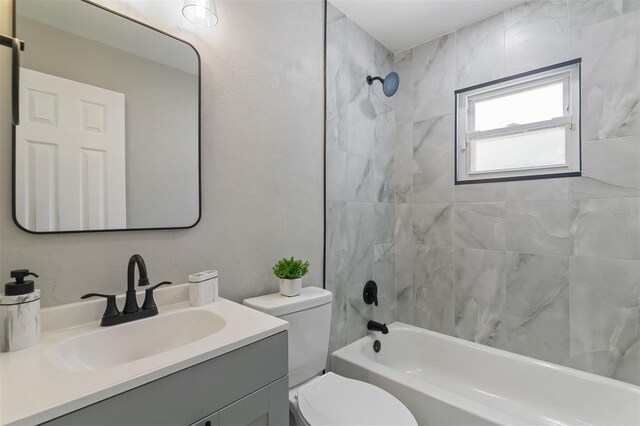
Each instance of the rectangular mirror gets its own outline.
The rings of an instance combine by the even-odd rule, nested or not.
[[[200,217],[200,60],[197,51],[189,44],[148,26],[83,0],[14,0],[14,36],[24,41],[25,49],[20,58],[19,107],[20,123],[14,127],[14,177],[13,208],[15,224],[27,232],[42,233],[183,228],[195,226]]]

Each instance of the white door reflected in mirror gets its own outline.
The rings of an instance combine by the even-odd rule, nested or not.
[[[31,70],[21,68],[21,114],[24,122],[16,128],[16,217],[25,228],[39,232],[48,232],[64,230],[126,229],[125,124],[125,95],[116,92]]]
[[[31,233],[188,228],[198,223],[200,215],[200,62],[197,51],[190,44],[92,3],[79,0],[14,0],[15,36],[25,42],[25,49],[20,56],[21,76],[19,103],[22,117],[14,132],[14,220],[21,229]]]

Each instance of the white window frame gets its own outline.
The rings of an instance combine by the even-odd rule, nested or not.
[[[479,183],[484,182],[532,179],[575,176],[581,176],[580,97],[580,72],[581,58],[570,61],[467,88],[455,91],[456,111],[455,148],[455,184]],[[471,143],[474,139],[512,135],[526,132],[558,127],[564,127],[566,132],[565,143],[566,163],[561,165],[524,167],[477,172],[470,170]],[[552,84],[562,81],[564,89],[564,115],[547,120],[523,124],[517,124],[495,129],[480,131],[474,131],[474,104],[478,101],[530,89],[536,86]]]

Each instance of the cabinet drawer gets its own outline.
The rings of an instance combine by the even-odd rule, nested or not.
[[[267,426],[269,423],[269,396],[268,388],[266,387],[253,393],[226,407],[219,412],[219,423],[222,425],[256,425]]]
[[[277,381],[229,405],[218,412],[206,417],[190,426],[279,426],[288,425],[289,421],[288,392],[288,375]]]
[[[191,425],[192,426],[219,426],[219,415],[218,413],[214,413],[199,421]]]

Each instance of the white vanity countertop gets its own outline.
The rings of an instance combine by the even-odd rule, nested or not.
[[[155,296],[161,315],[192,309],[209,310],[226,320],[226,326],[216,333],[178,348],[117,366],[95,370],[70,372],[57,368],[49,359],[48,351],[53,345],[70,338],[100,329],[99,320],[106,305],[103,299],[43,309],[42,314],[43,331],[39,345],[20,351],[0,354],[0,424],[39,424],[178,371],[289,329],[287,322],[224,299],[196,308],[190,306],[188,300],[188,288],[185,284],[158,289]],[[136,321],[153,321],[153,317]],[[120,296],[118,306],[124,305]]]

